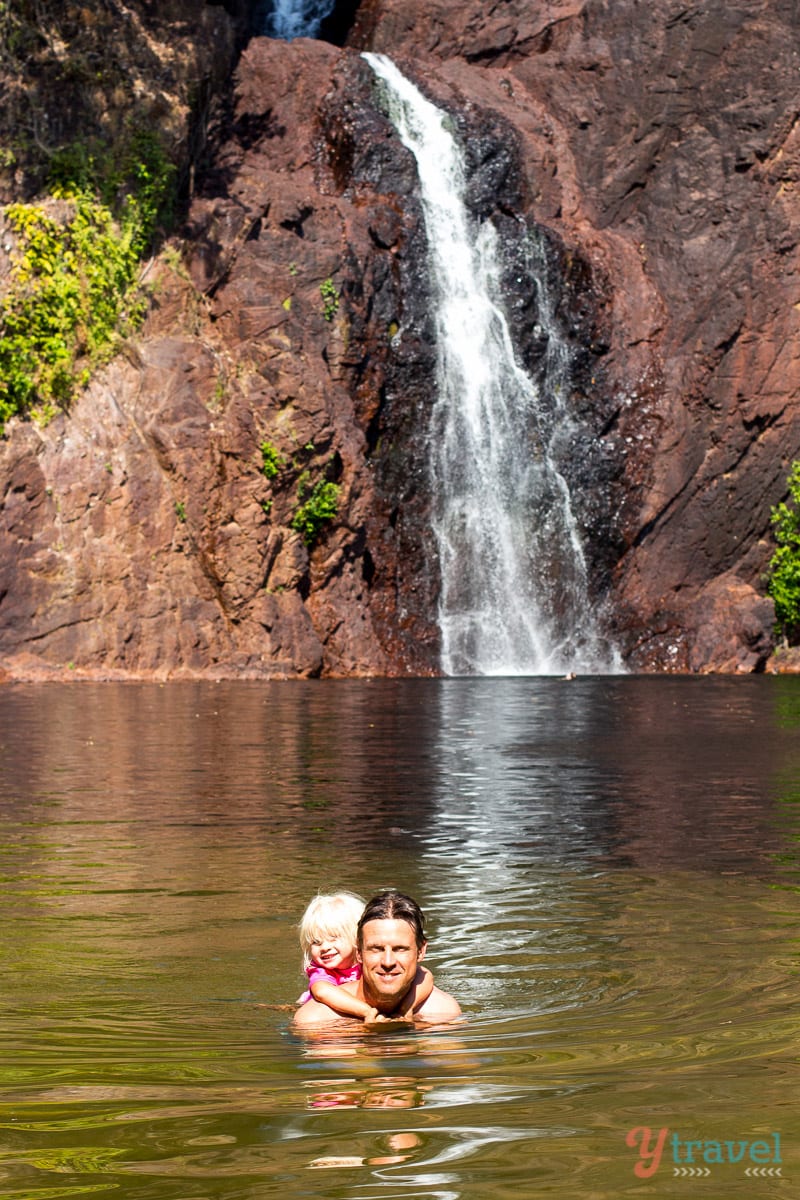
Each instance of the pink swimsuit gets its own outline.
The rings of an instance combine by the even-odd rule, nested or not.
[[[361,979],[361,967],[360,963],[354,963],[351,967],[340,970],[336,968],[328,969],[312,962],[306,969],[309,983],[309,990],[305,991],[298,1000],[298,1004],[303,1004],[312,998],[310,988],[315,982],[328,982],[338,986],[346,982]]]

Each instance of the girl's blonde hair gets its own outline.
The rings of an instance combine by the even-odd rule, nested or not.
[[[303,953],[303,965],[305,969],[312,963],[311,948],[313,943],[325,937],[345,937],[356,948],[358,923],[364,909],[365,901],[356,894],[344,891],[331,894],[318,894],[308,905],[299,924],[300,943]]]

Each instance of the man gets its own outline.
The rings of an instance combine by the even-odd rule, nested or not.
[[[358,925],[357,946],[362,970],[361,979],[340,985],[376,1011],[376,1020],[392,1019],[417,979],[418,967],[425,955],[427,944],[424,934],[424,916],[414,900],[398,891],[387,890],[374,897],[366,905]],[[453,997],[434,986],[432,992],[413,1014],[427,1022],[450,1022],[461,1014],[460,1006]],[[297,1010],[293,1023],[296,1028],[314,1027],[358,1018],[345,1018],[326,1005],[311,998]]]

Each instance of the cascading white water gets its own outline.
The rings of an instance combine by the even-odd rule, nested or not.
[[[497,233],[489,220],[476,229],[464,204],[465,166],[447,117],[420,93],[386,56],[367,53],[363,55],[382,84],[387,113],[401,139],[416,159],[429,248],[438,359],[438,386],[429,429],[433,519],[441,576],[439,611],[443,671],[449,675],[512,675],[605,672],[619,669],[618,659],[600,638],[588,599],[586,564],[565,479],[556,466],[554,452],[567,436],[567,415],[561,402],[569,356],[551,321],[543,269],[536,274],[540,324],[549,325],[546,398],[517,363],[500,299]],[[531,242],[531,269],[542,249]]]
[[[335,0],[274,0],[266,19],[265,31],[268,35],[279,39],[290,40],[299,37],[317,38],[322,22],[332,13],[335,6]]]

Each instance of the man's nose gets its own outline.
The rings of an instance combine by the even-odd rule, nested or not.
[[[386,947],[382,950],[381,957],[381,966],[386,967],[393,967],[396,961],[394,953],[391,947]]]

